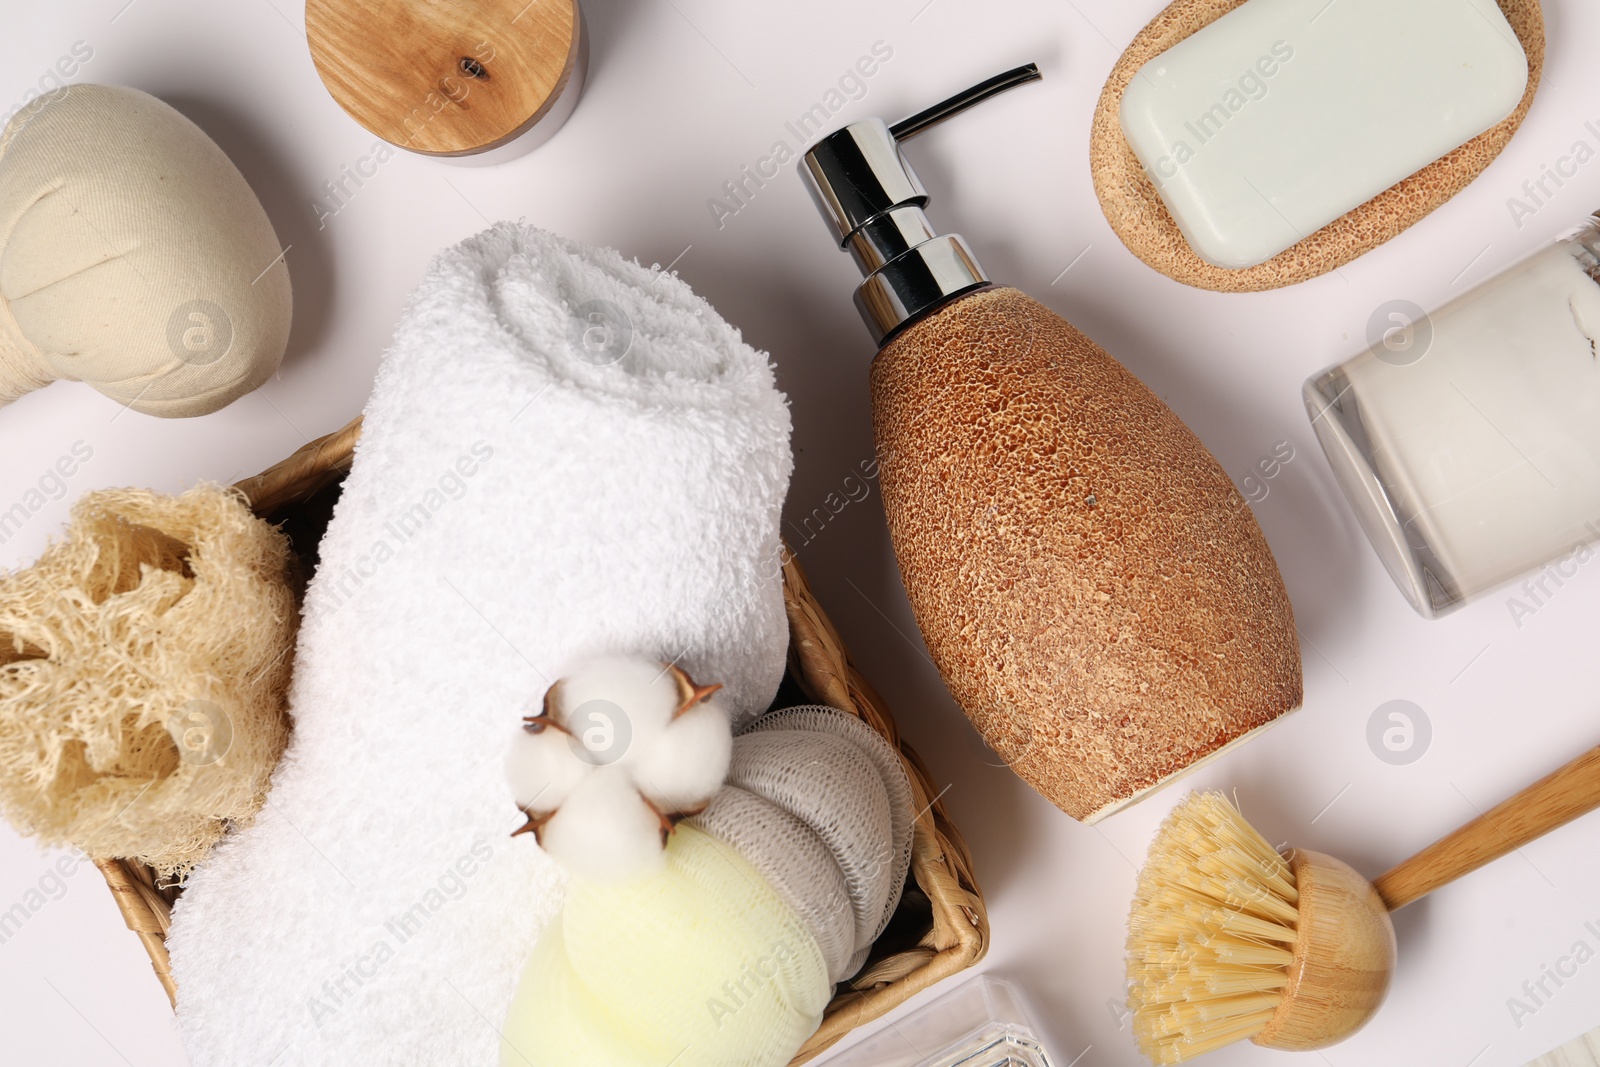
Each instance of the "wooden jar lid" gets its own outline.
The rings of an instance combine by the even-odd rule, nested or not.
[[[316,70],[335,101],[361,125],[385,141],[418,153],[443,156],[475,155],[505,145],[549,117],[553,126],[566,116],[560,104],[575,96],[582,78],[583,26],[576,0],[306,0],[306,32]]]

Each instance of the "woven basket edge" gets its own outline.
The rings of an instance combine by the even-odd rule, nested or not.
[[[881,697],[854,666],[835,627],[814,596],[797,560],[785,545],[783,569],[784,596],[791,629],[791,656],[802,684],[814,699],[859,716],[896,746],[907,769],[919,810],[911,872],[933,905],[932,956],[925,947],[906,954],[922,961],[893,982],[837,995],[825,1013],[823,1023],[791,1062],[797,1067],[828,1049],[857,1027],[878,1018],[933,984],[978,962],[987,951],[989,936],[987,913],[965,840],[949,819],[921,761],[902,739]],[[312,441],[267,470],[236,484],[259,514],[270,513],[323,487],[351,464],[362,421],[359,416],[340,429]],[[165,942],[172,908],[136,866],[120,859],[97,862],[128,926],[140,938],[159,980],[176,1008],[176,987]]]

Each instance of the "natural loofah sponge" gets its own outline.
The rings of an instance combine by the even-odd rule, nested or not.
[[[231,823],[248,823],[259,809],[289,733],[283,706],[297,621],[287,538],[251,513],[241,493],[205,485],[175,498],[136,489],[90,492],[75,506],[65,540],[52,545],[33,567],[0,577],[0,811],[21,830],[52,844],[72,843],[94,858],[135,858],[169,878],[187,874]]]

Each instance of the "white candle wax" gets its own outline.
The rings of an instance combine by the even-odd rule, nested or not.
[[[1407,364],[1382,349],[1369,350],[1342,366],[1348,387],[1345,408],[1353,399],[1368,440],[1372,465],[1403,525],[1405,542],[1422,550],[1455,595],[1470,596],[1595,539],[1600,529],[1600,369],[1595,340],[1600,337],[1600,287],[1577,257],[1583,247],[1564,242],[1534,256],[1430,316],[1432,339],[1421,359]]]

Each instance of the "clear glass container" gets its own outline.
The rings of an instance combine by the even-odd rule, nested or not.
[[[1302,393],[1314,428],[1342,488],[1384,565],[1415,608],[1429,619],[1447,613],[1471,597],[1553,561],[1567,577],[1595,552],[1590,546],[1600,535],[1600,224],[1593,216],[1582,227],[1430,314],[1398,300],[1375,313],[1368,350],[1307,380]]]
[[[1035,1034],[1017,990],[1008,983],[982,974],[867,1040],[823,1062],[823,1067],[1051,1067],[1056,1064]]]

